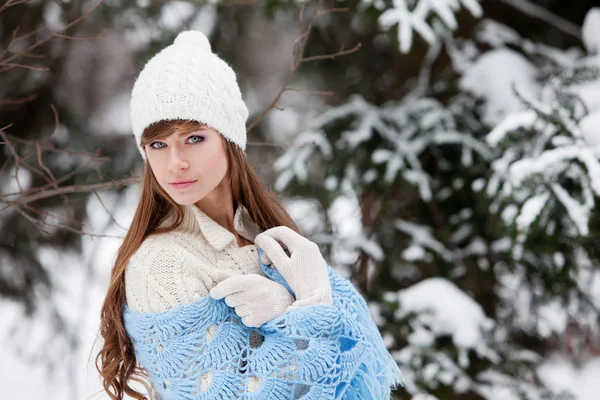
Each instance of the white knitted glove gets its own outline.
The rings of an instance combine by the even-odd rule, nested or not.
[[[329,305],[333,304],[331,284],[328,277],[327,264],[321,254],[318,245],[285,226],[279,226],[267,230],[256,236],[255,243],[264,251],[262,260],[264,264],[270,264],[271,260],[295,294],[296,300],[288,310],[308,305],[319,304]],[[289,256],[285,251],[282,245],[288,250]]]
[[[283,314],[293,301],[293,297],[287,289],[281,284],[261,275],[255,274],[236,275],[220,270],[211,273],[212,277],[220,282],[210,290],[210,296],[217,300],[224,298],[227,305],[235,309],[236,314],[242,319],[242,323],[249,327],[259,327],[265,323]]]

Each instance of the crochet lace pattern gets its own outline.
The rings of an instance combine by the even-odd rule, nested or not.
[[[403,383],[401,372],[385,346],[378,330],[371,318],[367,304],[351,283],[328,267],[328,271],[333,293],[333,305],[312,305],[289,311],[257,328],[246,327],[232,309],[222,301],[206,297],[157,313],[139,313],[131,311],[125,303],[123,314],[126,330],[132,341],[138,362],[147,372],[153,387],[163,400],[200,399],[361,399],[368,400],[389,399],[392,389]],[[276,269],[261,263],[261,267],[268,277],[282,284],[293,294],[287,283]]]

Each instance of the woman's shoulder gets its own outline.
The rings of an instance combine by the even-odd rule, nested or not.
[[[176,231],[152,235],[146,238],[130,259],[125,271],[126,295],[132,311],[150,312],[159,311],[188,302],[200,296],[205,296],[212,281],[210,277],[211,262],[201,245],[193,249],[189,247]]]
[[[132,256],[132,259],[147,258],[147,257],[157,253],[163,252],[176,253],[177,248],[181,246],[178,242],[176,232],[164,232],[166,233],[153,234],[145,238],[138,248]]]
[[[199,238],[193,237],[184,232],[180,232],[175,230],[151,235],[144,239],[139,248],[135,251],[130,260],[130,263],[135,264],[139,263],[150,264],[157,258],[176,259],[191,255],[199,257],[205,254],[207,250]]]

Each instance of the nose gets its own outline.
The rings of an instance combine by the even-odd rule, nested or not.
[[[169,157],[169,169],[174,172],[175,171],[185,170],[189,167],[189,163],[181,150],[177,149],[176,146],[172,146],[171,151]]]

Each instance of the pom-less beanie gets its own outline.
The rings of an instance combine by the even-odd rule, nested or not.
[[[144,149],[140,144],[144,129],[156,121],[177,119],[194,120],[209,126],[217,131],[228,140],[236,144],[244,151],[246,146],[246,122],[248,115],[248,110],[243,100],[235,73],[228,64],[212,52],[210,42],[204,34],[198,31],[184,31],[177,36],[173,44],[163,49],[147,62],[134,83],[130,104],[133,133],[138,147],[144,159],[146,158]]]

